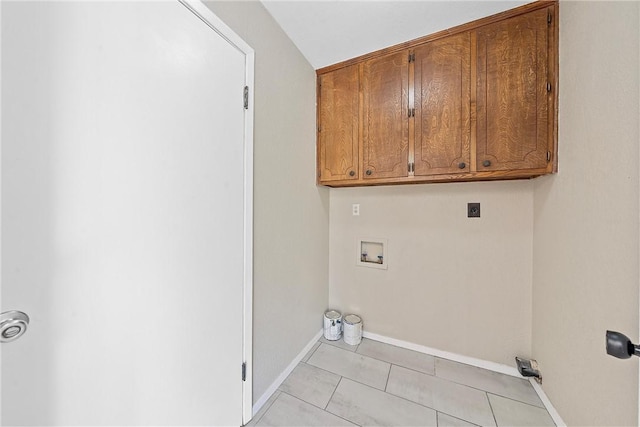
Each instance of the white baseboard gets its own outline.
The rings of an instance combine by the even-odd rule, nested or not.
[[[426,354],[473,366],[516,377],[523,378],[515,367],[510,366],[449,352],[436,349],[372,333],[365,331],[363,337],[393,345]],[[566,427],[566,425],[539,384],[532,377],[529,380],[557,427]]]
[[[517,368],[506,365],[475,358],[441,350],[365,331],[363,331],[363,337],[403,348],[465,364],[512,376],[522,378]],[[256,402],[253,406],[253,416],[257,413],[284,381],[316,343],[323,334],[322,328],[309,342],[280,375],[276,379]],[[566,425],[544,392],[541,386],[531,377],[530,382],[555,423],[559,427],[566,427]]]
[[[517,369],[517,368],[506,365],[479,359],[441,350],[409,342],[396,339],[365,331],[362,335],[366,338],[404,348],[416,351],[422,353],[465,364],[478,367],[500,373],[522,378]]]
[[[321,337],[323,333],[322,328],[309,342],[302,350],[276,379],[256,402],[253,406],[252,411],[254,416],[262,407],[295,368]]]
[[[560,415],[556,410],[549,399],[546,394],[543,390],[541,385],[534,379],[530,378],[529,380],[542,402],[552,418],[557,427],[566,427],[566,423],[562,419]]]

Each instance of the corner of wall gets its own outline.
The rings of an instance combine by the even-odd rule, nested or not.
[[[540,364],[545,380],[543,386],[554,405],[570,425],[635,425],[638,421],[638,361],[622,361],[606,355],[603,343],[606,329],[619,330],[633,337],[638,337],[640,232],[639,205],[638,142],[640,135],[640,39],[638,18],[640,2],[582,2],[562,1],[560,20],[560,69],[559,148],[560,172],[556,175],[537,179],[534,188],[533,309],[532,352]]]
[[[259,1],[216,1],[204,3],[252,47],[256,54],[255,79],[254,202],[254,403],[282,373],[320,328],[328,297],[329,209],[329,190],[315,186],[315,71]]]
[[[332,308],[362,315],[366,331],[441,350],[513,366],[514,355],[527,356],[531,354],[531,310],[532,208],[533,188],[530,180],[516,181],[433,184],[332,189],[331,193],[330,216],[330,283],[329,300]],[[378,270],[357,266],[356,240],[359,236],[388,239],[388,270]],[[482,218],[467,218],[467,202],[481,202]],[[360,203],[360,216],[351,216],[352,203]]]

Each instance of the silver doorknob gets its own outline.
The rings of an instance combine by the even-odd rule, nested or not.
[[[11,342],[19,338],[26,332],[29,321],[28,315],[19,311],[8,311],[0,314],[0,342]]]

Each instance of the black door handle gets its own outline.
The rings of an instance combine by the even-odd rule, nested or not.
[[[606,331],[606,352],[610,355],[622,359],[628,359],[633,355],[640,356],[640,346],[632,343],[628,337],[621,333],[613,331]]]

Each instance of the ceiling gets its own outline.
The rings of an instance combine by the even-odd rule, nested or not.
[[[323,67],[370,52],[423,36],[531,2],[514,0],[502,1],[468,0],[464,1],[444,1],[416,0],[412,1],[346,0],[287,0],[261,0],[265,7],[315,69]]]

